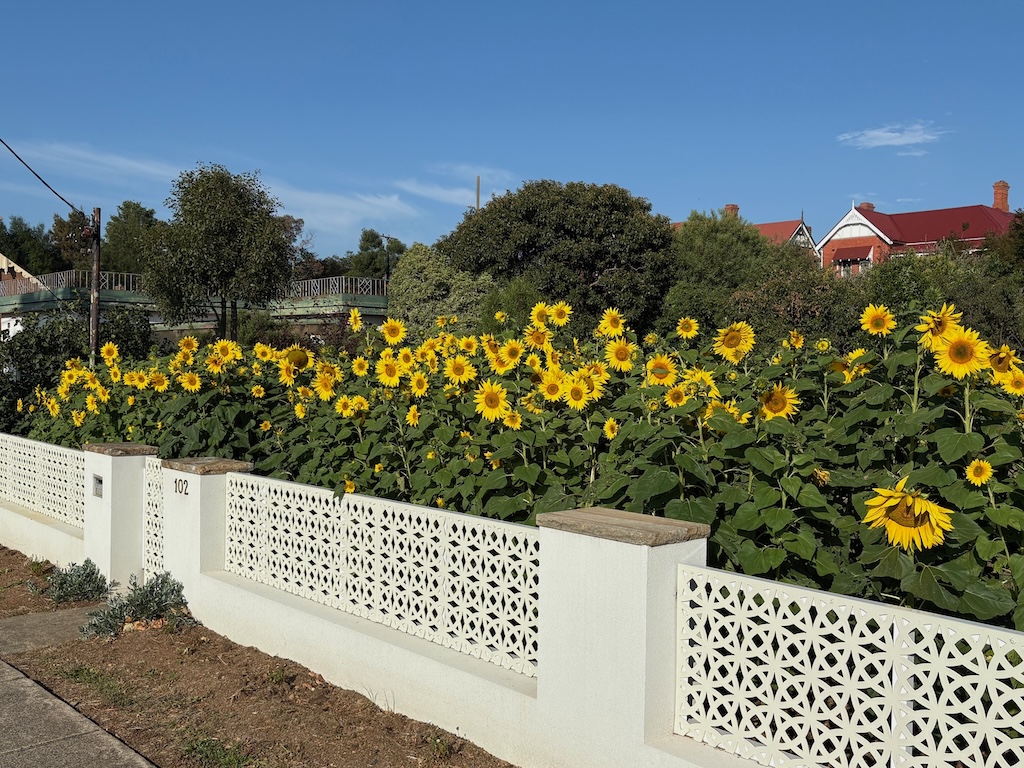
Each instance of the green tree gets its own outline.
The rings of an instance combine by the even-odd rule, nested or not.
[[[348,251],[344,257],[332,257],[324,260],[325,276],[332,276],[338,274],[356,277],[388,278],[402,254],[408,249],[401,241],[390,237],[386,238],[373,229],[362,229],[358,252]],[[340,268],[340,272],[333,271]]]
[[[388,316],[404,320],[412,331],[425,331],[433,327],[438,316],[456,315],[466,327],[474,329],[481,319],[479,315],[482,302],[495,287],[494,281],[486,274],[477,276],[455,269],[448,259],[430,247],[416,243],[403,256],[393,271],[388,290]]]
[[[90,219],[80,210],[71,210],[66,218],[54,213],[50,236],[52,244],[59,252],[63,269],[92,270],[92,261],[91,240],[84,235],[84,229],[90,225]]]
[[[501,285],[518,276],[524,276],[549,300],[567,299],[575,308],[574,320],[582,326],[590,324],[607,306],[616,306],[624,312],[633,327],[643,332],[656,318],[666,286],[664,277],[671,264],[672,229],[668,218],[651,214],[650,203],[617,186],[543,180],[528,182],[518,190],[494,198],[479,210],[469,210],[455,230],[438,241],[435,247],[457,269],[476,275],[490,273]]]
[[[12,216],[6,225],[0,220],[0,252],[34,276],[65,270],[70,267],[62,261],[59,249],[54,247],[49,232],[42,223],[35,226],[29,225],[21,216]]]
[[[221,165],[202,165],[178,175],[166,204],[174,216],[166,227],[154,227],[144,271],[145,290],[154,300],[161,315],[170,323],[186,322],[212,312],[216,319],[218,336],[237,338],[239,307],[259,308],[287,295],[297,251],[296,242],[302,230],[302,220],[278,214],[280,205],[254,173],[233,174]]]
[[[135,201],[127,200],[118,206],[117,213],[107,220],[101,254],[102,268],[107,271],[118,272],[138,273],[143,271],[148,243],[148,238],[158,221],[154,209],[147,208]]]
[[[785,269],[784,261],[798,261],[802,258],[789,247],[783,249],[761,236],[757,229],[738,216],[721,212],[706,214],[693,211],[689,217],[675,232],[672,245],[674,273],[667,278],[671,283],[659,323],[659,330],[666,332],[674,328],[679,316],[693,317],[705,328],[715,328],[746,318],[735,316],[736,308],[732,303],[732,296],[738,291],[758,284],[768,269],[779,270]]]
[[[145,359],[149,353],[154,341],[148,312],[139,306],[114,306],[106,309],[101,313],[100,341],[102,345],[109,341],[117,344],[120,354],[125,358],[138,360]]]

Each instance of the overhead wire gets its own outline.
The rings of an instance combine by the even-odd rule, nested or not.
[[[0,143],[10,151],[12,155],[28,169],[33,175],[62,201],[72,209],[84,215],[84,211],[71,203],[61,195],[48,183],[24,160],[0,137]]]

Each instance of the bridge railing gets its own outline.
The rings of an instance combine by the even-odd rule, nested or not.
[[[336,276],[332,277],[293,281],[288,298],[304,299],[343,294],[386,296],[387,281],[379,278]],[[68,270],[34,277],[0,281],[0,297],[18,295],[49,290],[54,291],[62,289],[91,289],[91,272],[83,270]],[[142,275],[133,273],[111,272],[101,272],[99,289],[140,293],[144,293]]]

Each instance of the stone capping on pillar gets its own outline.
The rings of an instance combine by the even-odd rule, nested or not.
[[[210,475],[225,474],[231,472],[252,472],[255,463],[216,457],[200,457],[198,458],[174,459],[164,459],[161,463],[164,468],[198,475]]]
[[[636,545],[658,546],[708,538],[710,534],[710,526],[700,523],[670,519],[606,508],[595,507],[537,514],[536,520],[538,526]]]
[[[158,447],[135,443],[96,443],[83,445],[83,451],[90,452],[112,457],[139,456],[150,456],[158,454]]]

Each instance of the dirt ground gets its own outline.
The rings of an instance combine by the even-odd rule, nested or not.
[[[361,694],[336,688],[300,665],[234,643],[200,626],[172,634],[157,628],[128,632],[114,639],[91,638],[6,657],[6,661],[40,683],[162,768],[251,768],[438,766],[450,768],[508,768],[512,767],[452,733],[381,709]],[[45,582],[45,564],[33,563],[19,553],[0,547],[0,618],[53,608],[47,600],[28,591],[27,581]]]

